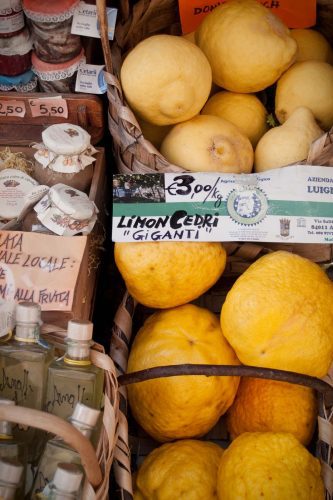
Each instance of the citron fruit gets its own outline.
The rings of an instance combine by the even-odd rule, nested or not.
[[[298,47],[296,62],[311,60],[316,60],[330,63],[333,61],[332,56],[332,50],[329,43],[323,35],[317,31],[309,29],[291,29],[291,35],[296,42]]]
[[[248,137],[251,142],[254,148],[260,139],[268,129],[267,118],[267,112],[264,106],[258,98],[252,94],[242,94],[225,91],[217,93],[210,98],[202,110],[201,114],[213,115],[218,116],[234,124],[244,135]]]
[[[191,31],[193,32],[190,32],[181,36],[185,37],[184,38],[191,42],[195,44],[196,43],[195,40],[195,31]]]
[[[155,439],[162,442],[177,439],[197,437],[204,435],[215,425],[221,415],[225,413],[232,403],[236,393],[239,381],[239,377],[211,377],[188,375],[165,378],[160,378],[134,384],[128,386],[128,395],[130,407],[135,418],[145,431]],[[187,305],[155,313],[147,319],[135,338],[130,353],[128,363],[128,373],[157,366],[187,364],[219,364],[234,365],[239,363],[233,351],[223,336],[218,320],[215,315],[208,310],[187,303]]]
[[[216,116],[206,115],[199,115],[185,122],[174,126],[164,139],[161,146],[161,152],[170,163],[177,165],[191,171],[212,171],[228,173],[247,173],[251,172],[253,164],[253,149],[249,139],[239,131],[237,127],[228,121]]]
[[[226,263],[226,251],[220,243],[198,242],[137,242],[132,243],[115,243],[115,262],[126,284],[129,293],[140,303],[147,306],[157,308],[167,308],[184,304],[193,300],[205,292],[217,281],[224,271]]]
[[[157,125],[167,125],[177,123],[189,119],[198,114],[208,98],[212,83],[211,69],[207,59],[201,50],[194,44],[182,37],[169,35],[155,35],[140,42],[126,57],[121,68],[121,83],[126,98],[129,105],[136,114],[145,120]]]
[[[288,432],[292,434],[304,445],[308,445],[314,432],[317,414],[317,404],[314,391],[310,388],[294,384],[263,379],[242,377],[234,403],[228,411],[227,420],[227,427],[232,439],[246,432]]]
[[[223,500],[233,500],[237,499],[256,500],[262,499],[273,500],[324,500],[324,488],[322,479],[320,462],[303,447],[293,435],[286,433],[245,433],[234,440],[222,456],[218,473],[218,499]]]
[[[281,167],[304,160],[307,158],[312,142],[325,133],[317,124],[313,114],[308,108],[302,107],[298,107],[282,125],[270,129],[260,140],[257,145],[255,152],[255,172],[261,172],[267,170]]]
[[[333,359],[333,284],[319,266],[309,260],[288,252],[278,251],[262,257],[249,267],[236,281],[227,295],[221,314],[221,324],[223,333],[243,364],[288,370],[319,377],[325,376]]]
[[[295,109],[302,106],[307,107],[312,111],[320,127],[324,130],[328,130],[333,124],[333,68],[330,64],[319,61],[305,61],[294,64],[280,79],[277,84],[275,100],[275,113],[280,123],[284,123]]]
[[[134,488],[134,500],[150,500],[155,497],[161,500],[208,500],[217,499],[217,474],[223,451],[218,445],[207,441],[184,440],[165,444],[154,450],[147,456],[138,471]]]
[[[294,61],[297,49],[297,44],[290,34],[289,30],[278,17],[255,0],[231,0],[226,3],[217,7],[205,17],[196,32],[196,43],[206,55],[211,65],[213,73],[213,81],[218,85],[230,91],[244,93],[252,93],[262,90],[276,82],[281,75]]]
[[[138,122],[141,128],[144,138],[148,140],[158,149],[159,149],[165,137],[170,131],[172,127],[171,125],[160,126],[152,124],[138,117],[137,118]]]

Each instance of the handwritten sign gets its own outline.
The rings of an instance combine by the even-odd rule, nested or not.
[[[286,25],[291,28],[307,28],[316,24],[316,0],[258,0],[262,4],[283,20]],[[183,33],[187,33],[195,31],[205,16],[215,8],[228,0],[213,1],[201,0],[179,0],[179,7],[182,29]]]
[[[321,167],[300,165],[272,170],[257,174],[242,174],[194,173],[139,175],[115,175],[113,182],[113,240],[122,242],[131,241],[240,241],[306,243],[333,243],[333,167]]]
[[[66,100],[60,97],[54,97],[52,98],[47,98],[29,99],[29,103],[32,117],[47,116],[57,117],[68,118],[68,108]]]
[[[13,117],[24,117],[26,113],[26,109],[24,101],[20,101],[14,100],[10,99],[12,100],[0,100],[0,116]]]
[[[6,301],[10,302],[29,301],[39,302],[43,311],[71,311],[75,287],[87,239],[84,235],[73,238],[69,238],[16,231],[0,231],[0,302]]]

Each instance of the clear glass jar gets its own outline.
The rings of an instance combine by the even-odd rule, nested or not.
[[[0,5],[0,38],[5,38],[12,37],[18,34],[24,29],[25,23],[24,14],[22,8],[21,0],[1,0]]]
[[[7,76],[14,76],[22,74],[31,68],[31,57],[32,43],[28,29],[26,28],[18,34],[9,38],[0,38],[0,74]]]
[[[72,18],[75,10],[79,3],[79,0],[24,0],[23,5],[24,11],[29,21],[34,41],[34,45],[37,57],[43,61],[48,63],[59,64],[70,60],[79,55],[82,49],[81,40],[80,36],[71,34]]]

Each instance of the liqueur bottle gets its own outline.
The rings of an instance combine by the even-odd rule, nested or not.
[[[44,488],[51,482],[59,463],[69,463],[81,465],[81,460],[79,454],[65,443],[60,437],[55,437],[47,442],[44,451],[40,460],[32,491],[33,495],[43,492]],[[83,435],[89,439],[96,425],[101,412],[77,402],[73,413],[69,420],[72,425],[80,431]]]
[[[103,394],[104,371],[93,365],[90,359],[90,351],[93,329],[93,325],[90,321],[70,320],[68,324],[67,336],[66,340],[67,348],[65,355],[61,358],[52,362],[48,369],[48,378],[45,405],[45,410],[62,418],[66,419],[70,417],[77,402],[82,403],[96,409],[101,409]]]
[[[14,337],[7,342],[0,345],[0,397],[12,400],[18,405],[41,410],[45,399],[46,383],[48,366],[53,361],[53,348],[48,344],[40,340],[41,309],[38,303],[27,302],[20,302],[16,308],[15,320],[16,324]],[[13,429],[14,436],[17,440],[26,442],[28,453],[28,462],[32,462],[38,458],[40,449],[38,445],[41,441],[42,432],[32,427],[24,427],[15,425]]]
[[[43,492],[35,494],[32,498],[39,500],[79,500],[80,496],[80,492],[83,474],[79,467],[73,464],[65,463],[59,463],[55,472],[52,482],[44,488]]]
[[[1,500],[12,500],[16,498],[18,499],[23,497],[18,496],[17,491],[20,488],[23,471],[23,466],[15,460],[11,459],[0,458],[0,496]]]

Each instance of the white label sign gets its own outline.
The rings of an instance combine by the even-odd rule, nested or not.
[[[194,173],[138,175],[115,175],[113,182],[113,241],[242,241],[265,242],[310,243],[333,243],[333,168],[300,165],[247,175],[208,173]]]
[[[107,90],[107,86],[104,77],[104,70],[105,66],[101,65],[81,64],[78,70],[77,74],[75,90],[76,92],[94,94],[104,94]]]
[[[73,18],[71,33],[83,36],[98,38],[100,38],[99,23],[98,24],[97,10],[96,5],[91,5],[81,1],[78,6],[74,13]],[[115,27],[116,23],[117,13],[117,9],[107,7],[108,31],[108,36],[109,40],[113,40]]]

